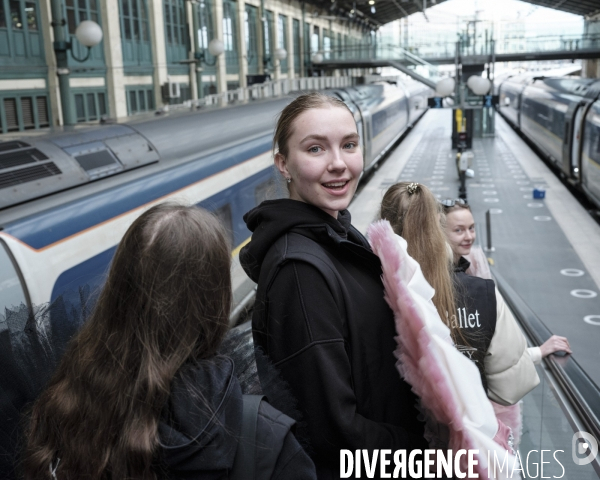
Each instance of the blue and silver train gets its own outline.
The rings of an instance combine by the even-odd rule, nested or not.
[[[538,149],[573,185],[584,193],[590,201],[600,208],[600,82],[596,79],[583,79],[575,77],[551,77],[535,76],[530,74],[508,78],[498,86],[499,110],[508,121],[532,142]]]
[[[170,200],[200,205],[216,213],[231,234],[235,302],[239,303],[253,288],[237,261],[237,253],[250,237],[242,216],[276,190],[271,148],[272,137],[277,115],[291,99],[285,98],[213,110],[174,113],[133,119],[125,123],[91,126],[34,137],[0,142],[0,313],[19,304],[41,305],[59,298],[76,302],[101,285],[116,247],[127,228],[144,210],[159,202]],[[359,130],[365,161],[365,171],[371,170],[407,129],[411,127],[425,111],[430,90],[422,85],[383,82],[326,92],[344,100],[353,113]]]

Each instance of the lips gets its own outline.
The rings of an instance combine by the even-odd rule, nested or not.
[[[348,181],[346,180],[341,180],[343,181],[330,182],[321,184],[328,189],[339,190],[343,189],[348,183]]]

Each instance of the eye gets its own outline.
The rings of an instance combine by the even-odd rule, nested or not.
[[[356,142],[349,142],[344,145],[345,150],[346,149],[353,149],[357,147],[357,146]]]
[[[311,153],[318,153],[323,149],[319,146],[313,146],[308,149],[308,151]]]

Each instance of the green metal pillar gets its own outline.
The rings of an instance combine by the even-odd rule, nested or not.
[[[306,65],[306,59],[308,54],[306,51],[306,45],[307,39],[304,38],[306,28],[305,27],[306,22],[305,15],[305,4],[303,1],[301,4],[301,18],[300,37],[301,67],[301,76],[304,77],[308,76]]]
[[[193,36],[194,54],[199,53],[200,51],[200,47],[198,39],[199,23],[199,17],[198,4],[195,3],[191,3],[192,11],[192,22],[194,35]],[[203,72],[202,66],[202,62],[198,61],[196,65],[196,82],[197,94],[198,98],[203,98],[202,72]]]
[[[52,23],[54,35],[54,42],[53,47],[56,55],[57,71],[59,79],[59,88],[61,100],[61,106],[64,125],[75,125],[77,120],[71,99],[71,92],[69,80],[68,55],[68,51],[70,47],[69,39],[65,32],[64,26],[66,25],[66,21],[61,0],[51,0],[52,18]]]

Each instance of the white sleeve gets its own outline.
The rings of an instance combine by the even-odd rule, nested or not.
[[[527,350],[535,366],[541,364],[542,359],[542,355],[541,348],[539,347],[529,347]]]
[[[497,313],[496,328],[485,359],[485,369],[488,386],[488,397],[501,405],[511,405],[517,402],[536,386],[540,381],[531,357],[527,350],[526,340],[512,314],[496,288]]]

